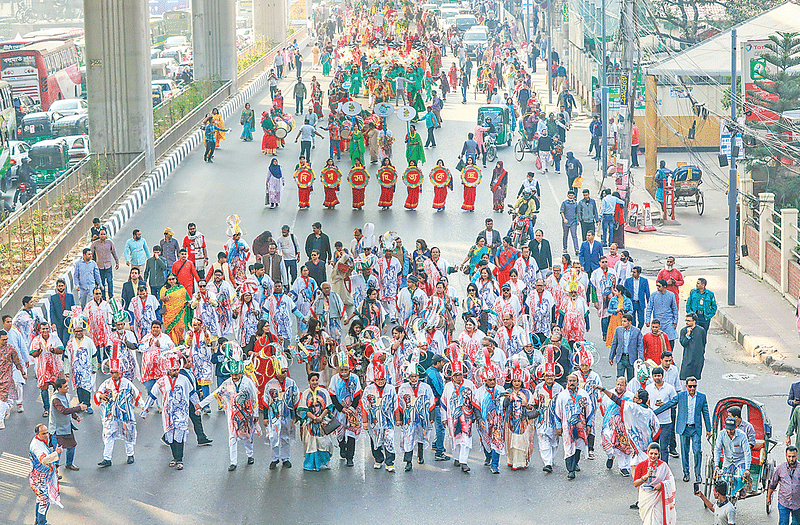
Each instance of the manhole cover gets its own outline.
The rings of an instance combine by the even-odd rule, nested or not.
[[[722,375],[723,379],[731,381],[748,381],[756,377],[754,374],[742,373],[729,373]]]

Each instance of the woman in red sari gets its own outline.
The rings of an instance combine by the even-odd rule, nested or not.
[[[368,173],[359,159],[355,157],[353,166],[351,169],[348,176],[348,182],[351,186],[352,190],[352,208],[360,210],[363,208],[365,201],[365,188],[369,179],[369,173]]]
[[[480,183],[482,177],[480,169],[475,164],[475,159],[470,156],[466,159],[466,164],[461,172],[462,185],[464,186],[464,198],[462,206],[462,209],[467,211],[474,212],[475,206],[475,200],[477,187]]]
[[[434,192],[433,207],[437,212],[445,210],[445,203],[448,191],[452,189],[452,177],[449,171],[444,165],[443,159],[439,159],[429,175],[431,181],[434,187]]]
[[[421,188],[424,178],[422,173],[417,166],[417,162],[414,160],[410,160],[408,166],[403,175],[403,181],[407,187],[407,198],[404,207],[409,210],[417,208],[419,201],[419,196],[421,192]]]
[[[264,135],[262,141],[262,151],[265,155],[269,154],[275,156],[278,147],[277,138],[275,134],[275,130],[276,126],[273,117],[266,111],[262,113],[261,127],[264,132]]]
[[[395,189],[398,176],[396,169],[392,165],[390,160],[388,157],[383,159],[382,164],[378,171],[377,176],[378,181],[381,187],[381,192],[378,205],[382,210],[387,210],[392,206]]]
[[[324,187],[324,193],[325,199],[322,205],[328,209],[334,209],[339,202],[337,194],[340,188],[340,182],[342,177],[342,173],[334,163],[332,158],[329,158],[321,172],[321,180]]]
[[[298,205],[300,209],[308,209],[310,206],[310,195],[313,190],[312,188],[315,175],[310,165],[306,162],[305,158],[301,156],[294,174],[298,187]]]

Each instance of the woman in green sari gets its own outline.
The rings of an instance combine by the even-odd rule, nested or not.
[[[322,67],[322,72],[323,76],[329,76],[331,69],[331,56],[326,50],[321,56],[320,60]]]
[[[417,165],[421,166],[426,160],[422,142],[421,135],[416,130],[416,126],[410,124],[409,131],[406,137],[406,156],[408,164],[412,160],[416,161]]]
[[[176,276],[170,273],[167,279],[167,284],[161,289],[160,296],[165,311],[163,316],[164,324],[164,332],[168,334],[172,340],[177,345],[182,344],[185,328],[190,325],[192,318],[192,310],[188,304],[191,298],[186,290],[177,280]]]

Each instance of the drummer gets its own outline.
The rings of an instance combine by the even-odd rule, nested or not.
[[[262,140],[262,152],[266,155],[276,156],[277,149],[276,124],[271,114],[266,111],[262,113],[261,127],[264,132],[264,136]]]

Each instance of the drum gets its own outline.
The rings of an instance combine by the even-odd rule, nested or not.
[[[341,128],[341,138],[344,140],[349,140],[351,136],[352,130],[352,122],[348,121],[346,121],[342,123]]]
[[[289,125],[285,121],[278,120],[276,124],[275,133],[276,138],[280,139],[284,139],[288,134],[290,130]]]

